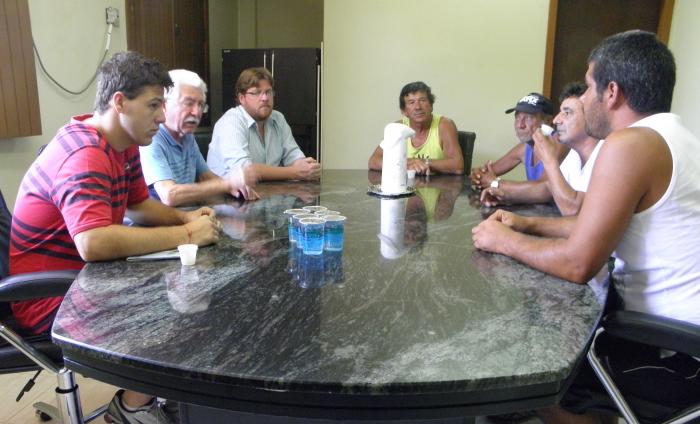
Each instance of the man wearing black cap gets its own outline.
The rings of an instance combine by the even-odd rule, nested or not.
[[[553,120],[554,133],[550,137],[538,131],[533,132],[534,150],[544,165],[546,179],[542,181],[501,181],[498,188],[487,187],[481,193],[481,204],[491,207],[501,204],[534,203],[544,203],[554,201],[562,215],[574,215],[578,213],[587,189],[593,167],[603,142],[588,135],[585,130],[585,121],[582,104],[580,98],[587,88],[584,82],[578,81],[567,84],[559,97],[560,111]],[[560,163],[556,155],[558,144],[563,144],[571,149],[565,159]]]
[[[472,184],[481,189],[489,187],[499,188],[500,182],[499,176],[508,172],[521,163],[525,166],[526,176],[529,181],[540,180],[544,177],[543,173],[544,169],[543,164],[534,152],[532,138],[533,133],[540,128],[541,124],[551,122],[553,108],[550,100],[538,93],[533,92],[523,97],[517,102],[516,106],[505,111],[506,115],[515,111],[514,127],[517,137],[520,142],[501,158],[495,162],[488,161],[480,167],[473,168],[470,176]],[[568,149],[562,146],[557,153],[560,161],[566,154]]]

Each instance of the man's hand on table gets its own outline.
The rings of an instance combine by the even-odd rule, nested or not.
[[[221,224],[216,217],[215,211],[211,208],[207,207],[203,207],[196,210],[185,212],[184,219],[185,225],[189,235],[191,243],[201,246],[217,243],[222,229]]]
[[[480,189],[484,189],[490,187],[491,182],[497,178],[497,176],[493,168],[491,161],[487,161],[485,164],[477,168],[473,168],[470,177],[471,183],[473,187]]]
[[[526,227],[526,218],[520,216],[511,212],[501,210],[497,210],[488,218],[472,229],[472,239],[476,248],[487,251],[497,253],[504,253],[504,247],[508,245],[513,235],[517,232],[523,232]]]
[[[229,191],[232,196],[236,198],[242,198],[246,200],[256,200],[260,198],[260,196],[253,188],[259,179],[254,166],[246,165],[231,173],[228,177],[228,181],[230,186]]]
[[[320,177],[321,169],[321,165],[314,158],[310,157],[307,157],[294,161],[291,167],[295,172],[296,178],[302,180],[315,180]]]
[[[507,203],[507,193],[502,189],[489,187],[481,191],[480,200],[481,204],[488,207],[493,207]]]

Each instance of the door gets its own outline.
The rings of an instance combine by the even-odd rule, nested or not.
[[[148,57],[157,59],[169,69],[186,69],[195,72],[209,85],[208,23],[208,0],[126,0],[125,4],[126,8],[127,47]],[[210,126],[210,120],[208,115],[204,115],[200,126]]]
[[[558,96],[566,83],[576,80],[583,80],[587,67],[587,59],[592,48],[609,35],[632,29],[639,29],[655,32],[662,41],[667,43],[674,0],[551,0],[543,93],[550,98],[558,110]]]

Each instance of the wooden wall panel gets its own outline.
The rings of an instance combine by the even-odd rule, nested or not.
[[[0,138],[28,136],[41,134],[41,126],[38,95],[34,57],[32,49],[31,32],[28,4],[28,0],[0,0]]]
[[[587,67],[587,59],[591,49],[606,37],[619,32],[632,29],[639,29],[655,32],[662,42],[667,42],[671,24],[674,0],[550,0],[550,7],[543,88],[543,92],[551,98],[557,111],[558,107],[558,97],[566,83],[576,80],[583,80]]]

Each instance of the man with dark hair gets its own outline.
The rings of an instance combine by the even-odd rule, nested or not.
[[[481,201],[484,205],[492,207],[499,204],[540,203],[554,201],[563,215],[573,215],[577,214],[583,201],[584,194],[587,189],[594,164],[603,142],[589,136],[585,131],[585,122],[582,105],[580,98],[587,88],[583,82],[578,81],[567,84],[560,95],[560,111],[553,121],[555,131],[552,137],[543,135],[540,130],[533,132],[534,150],[542,161],[546,178],[544,180],[517,182],[511,181],[501,181],[498,188],[488,187],[481,192]],[[554,138],[571,149],[561,165],[557,156],[557,143]]]
[[[163,89],[173,84],[161,64],[133,52],[116,53],[101,67],[97,85],[97,99],[94,113],[75,117],[57,133],[27,171],[19,190],[12,221],[10,259],[10,274],[52,270],[81,269],[86,262],[109,260],[174,248],[180,244],[193,243],[200,245],[215,243],[219,237],[220,226],[211,209],[207,208],[186,212],[171,208],[149,198],[141,170],[138,147],[148,145],[163,120]],[[151,395],[119,391],[110,405],[107,417],[117,423],[169,422]],[[48,332],[62,297],[14,303],[13,312],[19,325],[32,334]],[[122,225],[125,214],[135,222],[148,227],[132,227]]]
[[[274,101],[274,81],[269,71],[264,68],[248,68],[241,73],[235,85],[237,106],[228,110],[215,124],[207,158],[207,163],[213,172],[225,178],[242,167],[250,165],[256,176],[263,180],[314,180],[320,177],[321,166],[314,158],[305,156],[294,139],[290,127],[281,113],[273,109]]]
[[[430,87],[423,82],[417,81],[405,85],[400,92],[399,105],[404,118],[398,122],[410,126],[417,134],[407,140],[407,169],[415,170],[417,174],[424,175],[432,172],[441,173],[462,174],[464,166],[462,153],[457,140],[457,130],[454,122],[450,119],[433,112],[433,106],[435,99]],[[383,149],[378,145],[368,162],[369,169],[376,170],[382,170],[383,162]]]
[[[544,180],[544,166],[534,149],[533,134],[540,129],[541,125],[550,123],[553,112],[553,108],[549,99],[538,93],[532,92],[520,99],[515,107],[505,110],[506,115],[514,112],[514,129],[519,143],[495,162],[488,161],[482,165],[471,170],[470,179],[473,186],[481,190],[489,187],[498,188],[502,182],[499,176],[507,173],[522,163],[525,168],[525,174],[528,181]],[[556,155],[560,162],[568,152],[567,148],[560,144],[557,148]]]
[[[473,240],[476,248],[507,255],[540,270],[577,283],[584,283],[603,266],[611,254],[616,258],[612,281],[625,309],[663,316],[700,325],[700,239],[692,229],[700,227],[700,159],[696,153],[700,141],[682,125],[678,116],[669,113],[675,79],[675,63],[671,52],[651,32],[629,31],[606,38],[590,55],[586,76],[587,90],[582,98],[587,132],[593,137],[606,140],[598,158],[580,213],[576,219],[523,217],[499,210],[473,230]],[[664,404],[681,409],[700,398],[700,362],[691,357],[676,353],[670,356],[642,345],[633,347],[616,340],[605,359],[620,377],[617,382],[623,391],[643,397],[645,391],[653,391],[655,397],[665,395]],[[584,422],[592,417],[581,416],[559,409],[551,408],[540,413],[546,422]],[[652,384],[639,385],[640,380],[659,381],[669,377],[684,388],[680,392],[664,393]],[[585,376],[581,373],[569,393],[574,393]],[[566,396],[561,405],[572,406]],[[601,343],[613,344],[605,339]]]

